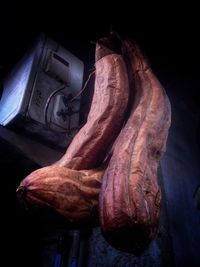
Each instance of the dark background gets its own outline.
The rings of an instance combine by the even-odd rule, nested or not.
[[[143,3],[137,7],[135,3],[127,4],[123,1],[109,7],[102,2],[96,2],[95,6],[77,3],[73,5],[66,2],[65,5],[58,2],[43,4],[31,1],[24,4],[10,1],[6,4],[1,4],[0,29],[0,80],[4,77],[32,44],[40,32],[44,32],[84,61],[87,72],[94,62],[94,46],[90,42],[108,34],[111,29],[118,31],[121,36],[135,39],[139,44],[150,61],[152,68],[166,89],[170,96],[173,96],[173,90],[178,90],[180,96],[187,97],[189,108],[198,114],[200,109],[199,102],[200,98],[199,81],[199,18],[198,9],[190,3],[190,7],[183,3],[177,6],[162,3],[162,6]],[[16,266],[36,266],[40,253],[42,244],[38,242],[41,233],[44,229],[38,226],[40,223],[37,218],[28,215],[19,206],[15,194],[16,187],[23,178],[38,166],[21,155],[1,139],[0,144],[1,185],[2,191],[1,198],[2,218],[5,225],[2,229],[2,235],[7,236],[2,241],[5,253],[3,253],[7,262],[6,266],[11,266],[10,262],[14,259]],[[54,224],[50,220],[49,225]]]
[[[92,63],[94,56],[94,45],[90,45],[90,41],[95,41],[100,37],[105,36],[112,29],[118,31],[121,36],[135,39],[142,47],[144,51],[149,58],[153,68],[160,74],[163,70],[169,78],[173,75],[178,75],[177,79],[181,78],[188,84],[194,84],[198,77],[199,43],[198,37],[199,31],[199,20],[198,8],[192,4],[188,5],[181,3],[181,5],[175,5],[168,3],[156,4],[152,3],[148,4],[141,2],[141,4],[121,2],[113,4],[109,7],[102,2],[95,4],[86,4],[65,2],[65,5],[59,2],[53,3],[50,2],[41,4],[36,1],[31,1],[25,4],[10,1],[6,4],[2,5],[0,20],[1,24],[0,33],[1,44],[0,57],[1,75],[5,74],[21,56],[24,52],[32,43],[34,39],[40,32],[44,32],[59,42],[87,63]]]

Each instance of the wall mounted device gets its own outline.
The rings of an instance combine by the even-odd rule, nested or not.
[[[19,130],[37,138],[42,141],[46,142],[62,150],[66,149],[79,127],[80,97],[75,97],[82,88],[84,65],[82,61],[56,42],[43,34],[41,34],[32,48],[24,56],[21,60],[10,73],[3,82],[3,92],[0,103],[0,125]]]

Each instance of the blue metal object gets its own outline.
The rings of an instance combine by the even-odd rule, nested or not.
[[[61,267],[61,263],[62,255],[60,254],[56,254],[55,263],[54,267]]]
[[[3,92],[0,101],[0,125],[16,127],[28,134],[34,135],[36,139],[45,141],[59,148],[66,149],[79,127],[80,97],[78,94],[82,86],[84,67],[83,62],[55,41],[42,33],[32,48],[24,56],[13,69],[3,82]],[[68,106],[70,106],[70,112],[68,112]],[[64,112],[65,116],[61,116]]]
[[[78,267],[78,260],[79,254],[80,238],[80,231],[78,230],[74,230],[72,234],[73,234],[73,240],[71,250],[71,257],[69,265],[69,267]]]
[[[69,267],[78,267],[78,262],[76,258],[72,259],[72,260]]]

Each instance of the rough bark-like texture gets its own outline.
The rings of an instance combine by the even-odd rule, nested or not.
[[[99,167],[104,159],[109,148],[119,133],[121,129],[124,119],[124,115],[127,109],[129,90],[127,72],[125,64],[122,56],[115,53],[109,48],[107,48],[109,41],[104,39],[102,39],[96,46],[96,59],[97,61],[95,65],[96,69],[95,84],[93,99],[86,124],[84,125],[73,139],[64,156],[57,162],[54,165],[67,167],[73,169],[87,169]]]
[[[160,189],[157,182],[157,170],[158,164],[164,152],[170,124],[171,114],[170,104],[166,93],[148,65],[137,45],[125,40],[124,43],[125,49],[130,61],[135,83],[135,97],[134,102],[130,116],[125,126],[122,130],[115,142],[112,156],[108,167],[103,177],[99,205],[101,228],[108,242],[119,249],[136,253],[142,252],[149,242],[154,238],[159,220],[161,196]]]
[[[88,170],[77,171],[68,169],[69,168],[54,166],[50,166],[39,169],[33,172],[23,180],[17,190],[17,191],[21,198],[23,200],[27,203],[33,205],[51,208],[64,216],[69,220],[75,220],[86,219],[90,217],[94,212],[97,205],[101,182],[102,174],[103,176],[104,169]]]

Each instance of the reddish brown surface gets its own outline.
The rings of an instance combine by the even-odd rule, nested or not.
[[[116,140],[112,157],[104,175],[101,188],[99,206],[101,227],[107,239],[118,248],[133,251],[140,251],[154,238],[159,220],[161,197],[160,190],[157,181],[157,168],[160,160],[164,152],[170,124],[171,113],[169,100],[163,88],[149,67],[138,47],[126,40],[124,44],[126,51],[130,59],[132,71],[134,75],[135,87],[135,99],[129,119]],[[128,249],[128,243],[132,245]]]
[[[22,181],[17,191],[23,190],[24,192],[22,196],[23,200],[29,204],[51,208],[64,216],[69,220],[78,220],[90,217],[94,209],[97,205],[99,192],[100,188],[100,182],[104,171],[103,169],[93,170],[78,171],[69,169],[64,167],[53,166],[49,166],[37,170],[33,172]]]
[[[128,97],[129,92],[127,72],[125,64],[121,55],[115,54],[111,49],[104,46],[105,39],[104,42],[97,43],[96,48],[96,57],[97,61],[95,65],[96,69],[95,85],[93,98],[90,110],[86,124],[81,128],[72,141],[65,154],[55,165],[60,166],[64,166],[73,169],[88,169],[98,167],[102,162],[106,155],[107,151],[119,133],[124,120],[124,115],[127,109]],[[106,44],[107,46],[108,40]]]
[[[166,142],[170,125],[171,113],[170,104],[165,91],[151,70],[138,47],[127,40],[123,42],[126,53],[129,58],[128,70],[132,73],[134,84],[130,83],[133,87],[134,97],[131,97],[132,107],[130,114],[126,113],[129,93],[127,71],[122,57],[116,54],[112,54],[110,49],[97,45],[95,91],[87,122],[75,137],[62,159],[51,166],[36,170],[23,180],[18,190],[23,192],[22,197],[28,203],[52,208],[71,221],[91,218],[92,210],[97,207],[99,194],[99,206],[100,222],[103,233],[109,243],[119,249],[136,253],[140,253],[155,236],[159,221],[161,198],[161,193],[157,181],[157,170],[159,162],[165,150]],[[115,140],[108,167],[106,163],[101,169],[90,169],[102,164],[108,149]],[[119,133],[126,116],[129,117],[119,135]]]

